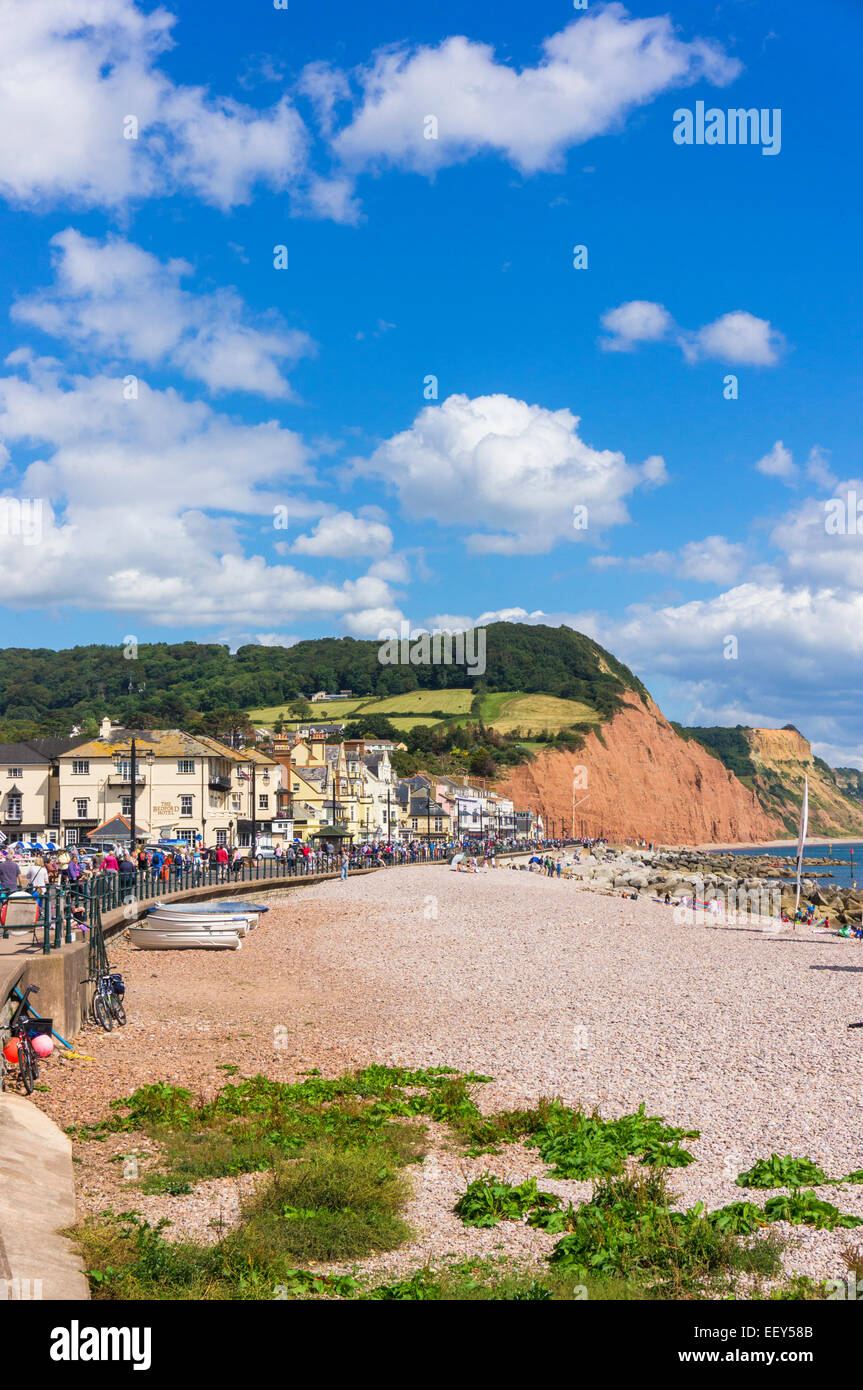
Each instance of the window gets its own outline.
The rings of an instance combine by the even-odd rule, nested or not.
[[[292,784],[292,789],[294,793],[299,792],[300,788],[300,783],[296,782]]]
[[[88,798],[78,798],[76,801],[76,814],[79,819],[86,819],[88,816]]]
[[[241,831],[238,836],[238,844],[242,847],[250,847],[251,843],[251,833],[248,831]]]
[[[132,800],[131,795],[123,795],[121,798],[121,814],[128,817],[131,813],[132,807]]]
[[[258,808],[261,810],[268,810],[269,800],[268,794],[259,794],[258,799]]]
[[[177,765],[178,774],[194,774],[195,770],[195,763],[194,759],[179,759]]]
[[[51,825],[57,827],[60,825],[60,802],[56,800],[53,804],[51,814]]]
[[[192,795],[180,795],[180,816],[191,816],[193,813],[193,799]]]
[[[23,769],[20,767],[10,767],[8,773],[9,778],[18,779],[23,778]]]
[[[78,841],[78,828],[68,828],[65,832],[65,845],[67,846],[77,845]]]
[[[22,818],[22,797],[15,795],[9,795],[7,798],[7,820],[12,821],[20,821]]]
[[[216,847],[226,847],[228,840],[227,841],[228,833],[226,829],[218,829],[216,832]]]
[[[83,760],[73,759],[72,764],[72,771],[73,775],[89,775],[90,769],[89,760]]]
[[[192,829],[182,829],[177,831],[177,836],[191,846],[196,832]]]

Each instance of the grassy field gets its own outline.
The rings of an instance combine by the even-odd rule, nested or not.
[[[396,714],[401,711],[420,714],[439,710],[448,715],[460,715],[469,713],[474,691],[469,689],[418,690],[397,696],[371,701],[366,705],[364,713]]]
[[[441,710],[451,721],[463,724],[468,721],[474,691],[464,688],[445,690],[419,690],[387,698],[363,698],[315,703],[307,720],[284,718],[286,730],[310,722],[344,722],[361,714],[383,714],[404,734],[416,725],[430,726],[442,722],[426,711]],[[487,725],[505,734],[520,728],[526,735],[547,732],[554,733],[574,723],[598,722],[598,717],[591,707],[583,703],[540,694],[523,694],[519,692],[491,692],[483,697],[482,718]],[[288,712],[285,707],[273,706],[250,711],[249,716],[254,723],[272,724]]]
[[[342,722],[356,716],[356,712],[382,714],[391,719],[403,732],[417,724],[431,725],[441,721],[424,712],[439,710],[451,716],[468,714],[474,692],[469,689],[419,690],[385,698],[368,697],[340,701],[323,701],[314,703],[307,719],[299,720],[289,715],[286,706],[259,707],[248,712],[253,723],[271,725],[283,716],[286,729],[310,722]],[[423,717],[411,718],[411,713]]]
[[[575,723],[598,722],[598,716],[590,706],[582,703],[539,694],[524,695],[496,692],[486,697],[483,703],[483,717],[486,723],[501,733],[508,733],[521,728],[525,733],[554,732]]]
[[[307,720],[298,721],[290,715],[286,704],[257,708],[249,711],[249,717],[252,723],[270,725],[284,715],[286,724],[306,723],[310,721],[317,722],[341,722],[346,716],[351,715],[361,706],[369,702],[364,698],[317,702],[311,705],[311,712]]]

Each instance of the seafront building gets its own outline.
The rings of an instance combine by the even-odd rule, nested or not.
[[[280,769],[274,759],[254,748],[233,749],[212,738],[190,735],[180,730],[135,731],[115,728],[105,719],[98,738],[79,742],[58,757],[58,797],[47,823],[64,845],[86,844],[89,833],[115,816],[130,817],[134,795],[136,827],[140,837],[155,839],[166,836],[209,845],[251,845],[253,835],[270,834],[276,816]],[[131,738],[136,740],[136,769],[132,786]]]
[[[56,832],[60,824],[59,757],[87,740],[78,736],[65,738],[39,738],[12,744],[0,745],[0,832],[8,843],[21,839],[43,839]]]
[[[235,748],[217,739],[178,730],[129,730],[104,719],[97,738],[35,739],[0,747],[0,844],[17,840],[87,845],[107,838],[127,836],[134,798],[136,836],[150,841],[168,837],[208,846],[268,847],[298,839],[361,844],[416,839],[442,842],[466,836],[478,839],[530,835],[536,823],[530,812],[516,811],[512,802],[474,780],[416,775],[398,778],[390,759],[399,747],[387,740],[329,741],[323,731],[273,737],[271,753],[255,746]],[[130,744],[135,737],[136,761],[133,784]]]

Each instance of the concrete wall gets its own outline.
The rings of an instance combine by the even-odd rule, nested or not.
[[[30,984],[38,985],[39,993],[31,997],[32,1009],[41,1016],[53,1018],[55,1030],[66,1038],[79,1031],[87,1015],[89,997],[87,987],[81,983],[88,973],[88,946],[86,942],[77,942],[47,956],[7,957],[0,962],[0,1035],[5,1041],[10,1016],[18,1002],[12,992],[15,986],[22,992]]]

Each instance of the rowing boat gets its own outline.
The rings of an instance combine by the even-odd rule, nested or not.
[[[212,930],[205,928],[186,931],[146,925],[129,928],[129,937],[132,944],[140,949],[147,950],[205,949],[241,949],[242,941],[239,932]]]

